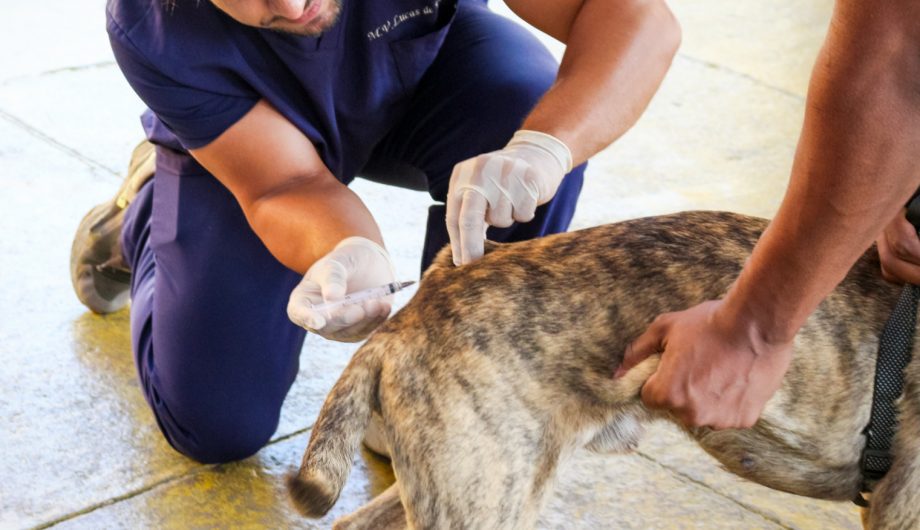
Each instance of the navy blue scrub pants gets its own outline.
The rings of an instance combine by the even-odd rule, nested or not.
[[[268,442],[277,427],[281,405],[296,375],[305,332],[287,320],[286,311],[288,296],[301,277],[277,262],[250,228],[237,202],[226,188],[188,155],[158,146],[155,176],[129,208],[122,234],[124,252],[133,270],[131,321],[133,347],[144,394],[166,439],[177,451],[204,463],[233,461],[253,454]],[[524,29],[480,6],[459,12],[440,53],[414,94],[411,109],[378,146],[363,173],[392,180],[402,172],[421,174],[433,200],[444,203],[453,165],[470,157],[502,147],[555,79],[556,64],[542,45]],[[504,229],[490,229],[489,238],[499,241],[517,241],[567,230],[583,181],[584,164],[566,176],[554,200],[539,208],[534,221]],[[422,267],[427,267],[436,252],[448,242],[443,204],[430,209]]]

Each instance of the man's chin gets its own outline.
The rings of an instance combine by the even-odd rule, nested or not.
[[[276,26],[269,28],[274,31],[301,36],[312,37],[318,37],[333,27],[338,21],[340,13],[340,3],[335,0],[330,1],[330,10],[304,25]]]

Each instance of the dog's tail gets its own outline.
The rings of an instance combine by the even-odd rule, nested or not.
[[[299,470],[288,477],[288,488],[293,501],[298,510],[307,517],[321,517],[335,504],[349,474],[354,456],[360,445],[370,420],[380,377],[380,357],[372,343],[368,343],[357,352],[328,396],[313,427],[310,441]]]

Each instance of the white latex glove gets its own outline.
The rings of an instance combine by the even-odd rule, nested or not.
[[[358,304],[343,306],[328,312],[313,309],[313,305],[342,299],[348,293],[387,284],[395,281],[395,271],[386,250],[376,243],[363,237],[350,237],[341,241],[333,250],[313,264],[291,294],[287,310],[290,320],[301,327],[328,339],[346,342],[360,341],[388,317],[391,309],[392,296],[380,299],[371,299]]]
[[[507,227],[514,222],[527,222],[534,218],[536,208],[552,199],[565,175],[572,169],[572,155],[565,143],[550,135],[536,131],[518,130],[505,148],[469,159],[456,165],[451,176],[446,205],[446,219],[454,263],[458,265],[468,263],[483,256],[485,232],[488,226]]]

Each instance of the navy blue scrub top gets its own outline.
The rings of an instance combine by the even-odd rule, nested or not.
[[[153,112],[145,124],[148,130],[158,130],[156,142],[177,149],[194,149],[209,144],[264,98],[309,138],[332,173],[347,183],[366,162],[372,149],[405,110],[415,86],[435,58],[456,11],[456,0],[343,0],[338,22],[320,37],[297,36],[240,24],[205,0],[177,0],[172,8],[163,0],[107,0],[107,29],[117,62],[132,87]]]

